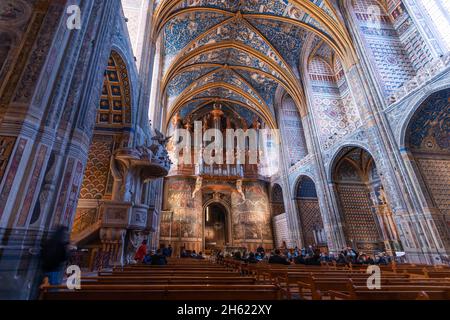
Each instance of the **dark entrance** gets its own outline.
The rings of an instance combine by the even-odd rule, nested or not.
[[[217,248],[223,248],[226,244],[228,240],[227,227],[227,211],[224,206],[218,203],[214,203],[206,207],[205,212],[205,228],[204,232],[205,242],[205,250],[211,250]]]

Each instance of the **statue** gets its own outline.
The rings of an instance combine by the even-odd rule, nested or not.
[[[383,205],[387,204],[387,199],[385,191],[383,187],[381,187],[379,191],[380,193],[379,197],[378,197],[380,201],[381,205]]]
[[[238,179],[240,180],[237,180],[236,185],[237,192],[241,195],[243,201],[247,200],[246,199],[245,195],[243,191],[242,185],[243,183],[242,179]]]
[[[165,137],[165,135],[157,129],[155,129],[155,136],[153,137],[152,138],[153,141],[157,141],[161,145],[164,147],[166,147],[167,143],[172,137]]]
[[[195,198],[195,195],[200,191],[202,187],[202,183],[203,179],[202,177],[198,176],[196,182],[195,188],[192,194],[192,198]]]
[[[153,154],[155,160],[159,161],[161,163],[166,167],[169,168],[171,164],[171,162],[167,151],[166,148],[167,142],[173,137],[165,137],[159,130],[155,129],[156,136],[152,137],[153,144],[149,148]]]

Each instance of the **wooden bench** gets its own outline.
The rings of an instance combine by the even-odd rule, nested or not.
[[[332,300],[338,299],[353,300],[382,300],[391,299],[395,300],[426,299],[450,299],[450,286],[448,283],[432,284],[416,284],[414,282],[400,285],[392,284],[382,286],[382,290],[370,289],[365,285],[361,286],[355,285],[353,281],[349,280],[347,287],[348,293],[332,290],[328,291],[329,294]]]
[[[83,277],[81,280],[81,284],[134,284],[188,284],[228,284],[256,284],[256,278],[252,277],[246,277],[234,276],[226,277],[194,276],[190,277],[182,276],[147,276],[143,277],[127,276],[117,276],[113,277],[109,276],[101,276],[97,277]]]
[[[308,298],[307,294],[309,294],[312,299],[321,299],[325,296],[329,296],[329,291],[338,291],[346,294],[352,290],[348,285],[367,286],[367,279],[361,278],[351,278],[351,283],[348,278],[319,278],[313,277],[311,281],[307,282],[298,282],[300,296],[305,299]],[[383,277],[381,280],[381,291],[386,286],[398,285],[403,286],[407,285],[422,286],[436,286],[443,285],[450,286],[450,281],[444,283],[441,281],[433,279],[413,279],[405,277],[401,277],[397,278],[393,277]]]
[[[279,287],[275,285],[194,285],[190,284],[188,285],[84,285],[81,290],[69,290],[64,286],[49,286],[43,288],[42,299],[47,300],[277,300],[281,299],[281,291]]]

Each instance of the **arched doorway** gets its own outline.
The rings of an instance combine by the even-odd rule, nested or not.
[[[206,251],[212,250],[225,247],[229,241],[229,231],[228,212],[224,205],[217,202],[213,202],[205,206],[204,211],[204,247]]]
[[[274,236],[275,246],[281,248],[284,243],[288,243],[289,239],[289,229],[287,221],[287,217],[284,203],[283,190],[279,184],[274,184],[271,189],[270,198],[270,202],[272,222],[272,232]]]
[[[393,256],[395,251],[401,251],[401,248],[395,223],[392,215],[392,211],[387,201],[384,189],[382,183],[372,156],[364,149],[357,147],[347,147],[342,150],[337,160],[334,168],[333,179],[336,186],[337,197],[341,213],[347,245],[352,247],[356,250],[371,253],[375,253],[384,251]]]
[[[301,226],[302,228],[301,233],[303,237],[303,242],[304,246],[312,245],[316,247],[327,247],[327,239],[323,223],[318,199],[315,184],[313,180],[306,176],[302,176],[297,184],[296,197],[296,202],[299,213]]]
[[[282,214],[286,212],[284,204],[283,194],[283,190],[279,184],[275,184],[272,188],[272,190],[270,200],[272,217]]]
[[[409,122],[408,126],[405,133],[405,146],[412,161],[415,177],[426,199],[426,204],[433,215],[433,220],[436,228],[431,224],[432,232],[435,233],[440,247],[450,249],[450,130],[449,123],[450,111],[450,89],[446,89],[435,93],[428,97],[419,107]]]

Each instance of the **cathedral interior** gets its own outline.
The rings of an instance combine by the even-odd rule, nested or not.
[[[0,299],[34,299],[39,286],[41,265],[40,247],[61,225],[69,229],[73,263],[88,271],[130,263],[143,239],[151,250],[172,245],[175,256],[186,250],[206,253],[242,247],[252,252],[262,245],[266,250],[312,246],[334,254],[347,247],[370,254],[402,255],[407,263],[429,265],[450,264],[450,1],[442,0],[91,0],[0,0]],[[257,158],[257,162],[213,163],[190,161],[199,151],[193,141],[178,153],[178,132],[206,135],[209,129],[277,132],[263,145],[275,158]],[[214,154],[228,155],[225,147]],[[244,151],[244,161],[252,156]]]

